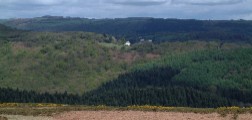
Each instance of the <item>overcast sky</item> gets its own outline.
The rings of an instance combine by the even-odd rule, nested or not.
[[[77,17],[94,18],[113,18],[136,17],[145,17],[168,18],[193,19],[247,19],[252,20],[252,0],[0,0],[0,18],[26,18],[37,17],[46,15],[65,16]]]

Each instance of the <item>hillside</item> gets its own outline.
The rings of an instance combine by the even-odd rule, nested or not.
[[[76,104],[93,105],[124,106],[139,105],[166,106],[187,107],[208,108],[213,108],[225,106],[230,106],[251,107],[252,96],[251,81],[252,77],[251,73],[252,63],[251,65],[252,55],[252,48],[238,48],[240,49],[226,50],[209,50],[199,51],[178,55],[164,57],[163,59],[153,61],[148,64],[140,65],[136,65],[136,70],[122,74],[117,78],[112,81],[106,82],[96,89],[81,95],[68,94],[67,92],[51,94],[45,93],[39,94],[33,91],[28,91],[8,89],[0,89],[0,102],[23,102],[28,103],[33,102],[38,103],[42,102],[47,103]]]
[[[159,59],[165,56],[169,56],[196,51],[211,49],[230,49],[251,47],[251,45],[249,44],[237,42],[199,41],[171,42],[167,42],[156,44],[148,42],[139,42],[130,47],[123,46],[125,40],[117,39],[112,36],[104,34],[99,34],[84,32],[39,32],[15,30],[0,24],[0,42],[2,43],[0,46],[0,72],[1,82],[0,87],[8,87],[29,90],[34,90],[40,92],[62,92],[67,91],[71,93],[81,93],[95,89],[101,85],[101,84],[116,78],[121,74],[136,68],[140,65],[147,63],[155,59]],[[142,66],[137,68],[142,69]]]
[[[31,90],[35,90],[41,92],[47,91],[50,92],[62,92],[66,91],[74,93],[81,93],[95,88],[102,83],[115,77],[120,73],[127,70],[127,62],[116,56],[122,52],[120,48],[114,47],[107,47],[100,43],[110,38],[99,34],[79,32],[67,32],[56,33],[42,32],[20,31],[14,31],[9,32],[6,30],[1,29],[2,37],[0,40],[3,44],[0,45],[0,66],[1,68],[0,73],[1,87],[7,87]],[[112,59],[116,59],[113,62]]]
[[[27,30],[44,31],[81,31],[110,34],[120,38],[124,38],[134,43],[139,41],[141,39],[150,39],[155,42],[174,41],[198,40],[205,41],[213,40],[222,41],[235,41],[246,42],[251,44],[252,38],[252,22],[244,20],[189,20],[172,19],[150,18],[143,18],[139,17],[133,18],[126,18],[104,19],[98,19],[76,18],[72,18],[68,17],[66,18],[59,16],[45,16],[41,17],[22,19],[15,19],[3,20],[1,23],[15,28]]]
[[[124,45],[126,40],[106,34],[100,34],[88,32],[69,31],[55,32],[29,31],[12,29],[0,24],[0,83],[0,102],[40,102],[53,103],[118,106],[141,105],[185,106],[192,107],[213,107],[239,105],[240,106],[251,106],[252,81],[252,48],[251,44],[247,42],[241,42],[240,39],[228,41],[224,40],[205,40],[169,41],[157,43],[146,41],[138,42],[129,47]]]
[[[176,50],[179,52],[188,50],[183,48],[187,43],[170,43],[161,47],[158,45],[150,43],[144,43],[136,44],[131,47],[127,47],[123,46],[124,42],[123,40],[117,39],[112,36],[85,32],[38,32],[14,30],[1,24],[0,29],[0,68],[1,66],[0,77],[1,82],[0,87],[8,87],[16,89],[16,88],[28,90],[34,90],[38,92],[62,92],[67,91],[71,93],[82,93],[96,88],[103,83],[115,78],[120,74],[132,68],[135,64],[144,63],[150,60],[159,58],[163,54]],[[168,45],[174,45],[172,44],[179,46],[176,48],[171,48],[166,51],[161,51]],[[208,43],[199,43],[191,46],[197,46],[201,45],[208,46]],[[206,49],[201,47],[194,50],[201,49]]]
[[[196,52],[173,56],[170,56],[161,60],[155,61],[150,64],[140,67],[138,66],[136,71],[121,75],[116,79],[103,85],[97,89],[86,94],[84,102],[90,105],[107,105],[118,106],[141,105],[176,106],[199,107],[208,107],[231,106],[237,105],[242,106],[251,106],[252,97],[252,90],[250,86],[252,85],[252,48],[246,49],[224,50],[211,50]],[[144,68],[147,70],[139,70],[139,68]]]

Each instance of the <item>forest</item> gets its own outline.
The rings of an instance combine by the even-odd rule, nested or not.
[[[248,107],[252,105],[252,66],[251,21],[239,20],[222,21],[214,20],[190,20],[143,18],[100,19],[69,18],[49,16],[34,18],[1,20],[0,31],[0,102],[39,103],[48,103],[94,105],[122,106],[143,105],[169,106],[207,108],[211,107],[234,106]],[[132,42],[132,46],[125,46],[124,43],[128,40]],[[148,42],[149,38],[154,42]],[[145,41],[140,41],[140,39],[145,39]]]
[[[250,107],[252,99],[251,79],[252,77],[251,72],[252,48],[243,48],[245,49],[225,50],[209,50],[197,52],[193,52],[189,54],[170,57],[169,56],[161,60],[157,60],[143,66],[141,65],[131,72],[122,74],[114,80],[105,83],[96,89],[82,94],[68,94],[67,92],[50,94],[48,93],[37,93],[33,91],[14,90],[9,88],[2,89],[0,94],[1,102],[34,102],[71,104],[94,105],[123,106],[138,105],[174,106],[181,107],[194,107],[198,108],[207,107],[213,107],[213,108],[225,106],[231,106]]]
[[[252,64],[251,62],[252,48],[247,49],[243,49],[232,51],[212,51],[196,52],[185,55],[176,56],[166,58],[161,61],[155,62],[146,66],[146,70],[139,70],[119,76],[116,80],[106,83],[97,89],[88,93],[86,97],[88,104],[101,104],[117,106],[118,105],[147,105],[176,106],[199,107],[207,107],[230,106],[234,105],[241,106],[251,106],[251,100],[252,90],[250,86],[252,85],[251,78],[252,80],[251,69]]]

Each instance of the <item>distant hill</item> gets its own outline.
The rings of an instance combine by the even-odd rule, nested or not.
[[[44,31],[79,31],[92,32],[104,34],[108,34],[113,35],[120,38],[125,38],[129,40],[134,43],[139,41],[141,39],[150,39],[155,42],[172,41],[200,40],[209,41],[209,40],[226,41],[233,41],[246,42],[251,43],[252,39],[252,21],[240,20],[195,20],[191,19],[187,20],[173,19],[151,18],[140,18],[142,17],[131,18],[102,19],[73,18],[66,18],[58,16],[44,16],[42,17],[33,18],[25,19],[10,19],[1,22],[4,24],[15,28],[27,30]]]

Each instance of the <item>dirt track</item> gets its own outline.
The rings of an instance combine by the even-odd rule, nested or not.
[[[71,112],[63,113],[59,115],[54,116],[53,119],[58,120],[231,120],[233,119],[233,115],[227,115],[226,117],[222,117],[218,114],[217,113],[207,114],[184,113],[168,112],[150,112],[132,111],[80,111],[76,112]],[[238,116],[237,120],[252,120],[252,114],[243,114]]]
[[[216,113],[208,114],[204,114],[188,113],[168,112],[151,112],[131,111],[75,111],[71,112],[68,112],[49,117],[43,116],[36,116],[38,117],[32,116],[11,115],[0,115],[8,118],[8,120],[234,120],[233,115],[228,115],[225,117],[219,116],[221,115]],[[252,120],[252,114],[240,114],[237,118],[236,120]]]

